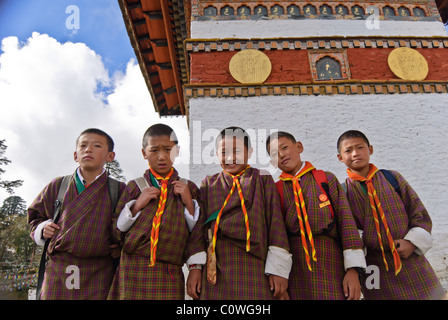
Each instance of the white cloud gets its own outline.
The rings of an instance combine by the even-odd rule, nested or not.
[[[55,177],[72,173],[77,166],[73,159],[76,139],[80,132],[89,127],[97,127],[109,133],[115,141],[117,158],[128,180],[140,175],[148,167],[141,155],[141,138],[144,132],[152,123],[161,122],[171,125],[178,135],[183,152],[175,164],[182,175],[188,178],[188,131],[185,117],[160,119],[153,106],[151,98],[140,71],[138,64],[131,58],[124,72],[111,75],[105,68],[101,57],[83,43],[60,43],[55,39],[45,34],[33,33],[26,43],[20,43],[16,37],[9,37],[2,40],[0,62],[0,139],[5,139],[8,147],[6,155],[13,163],[3,168],[7,171],[1,178],[5,180],[24,179],[24,185],[16,190],[16,194],[22,197],[29,204],[45,185]],[[1,189],[0,194],[0,204],[8,195]]]

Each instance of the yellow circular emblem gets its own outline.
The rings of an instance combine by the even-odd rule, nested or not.
[[[389,55],[388,58],[388,64],[390,68],[395,75],[401,79],[405,80],[414,81],[420,81],[425,79],[429,71],[428,64],[426,60],[423,55],[418,52],[417,50],[405,47],[395,48]]]
[[[272,68],[271,62],[267,55],[260,51],[251,49],[247,49],[239,52],[234,55],[231,59],[229,63],[229,69],[232,76],[235,80],[241,83],[248,84],[259,83],[263,83],[267,79],[271,72]]]

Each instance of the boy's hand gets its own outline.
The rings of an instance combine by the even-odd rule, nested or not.
[[[397,252],[401,258],[406,259],[407,259],[411,256],[414,251],[416,247],[410,241],[401,239],[399,240],[395,240],[394,242]]]
[[[361,288],[359,280],[358,272],[353,268],[349,268],[351,269],[348,269],[344,277],[343,282],[343,291],[345,296],[347,300],[359,300],[361,295]]]
[[[270,291],[274,291],[273,298],[279,300],[289,300],[289,296],[286,291],[288,287],[288,279],[284,278],[280,276],[270,274],[269,277]]]
[[[132,207],[131,210],[132,215],[134,216],[146,206],[151,200],[156,199],[158,198],[160,194],[160,190],[157,188],[152,186],[143,190]]]
[[[200,291],[201,293],[202,277],[202,270],[198,269],[193,269],[189,271],[189,273],[186,284],[187,288],[187,294],[193,298],[194,299],[199,299]]]
[[[183,203],[191,215],[194,216],[194,203],[193,203],[190,191],[187,185],[181,181],[177,180],[172,182],[174,195],[175,194],[180,196]]]
[[[58,225],[52,222],[50,222],[46,224],[42,230],[42,237],[45,239],[49,239],[53,237],[57,230],[61,229],[60,228]]]

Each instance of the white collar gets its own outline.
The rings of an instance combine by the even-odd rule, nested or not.
[[[80,167],[78,167],[76,171],[77,174],[80,180],[84,185],[85,183],[86,182],[81,173]],[[94,181],[98,179],[105,171],[105,169],[104,167],[100,175],[96,176],[94,180]]]

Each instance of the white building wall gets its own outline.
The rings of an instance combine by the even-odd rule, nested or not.
[[[307,37],[356,36],[415,37],[442,36],[448,36],[442,22],[436,20],[430,21],[402,21],[376,20],[371,19],[367,20],[343,20],[339,19],[333,20],[311,19],[296,20],[280,19],[275,19],[271,20],[253,20],[191,21],[191,39],[218,38],[238,38],[242,39],[259,38],[284,38]]]
[[[448,172],[447,168],[448,160],[448,94],[397,94],[390,95],[281,96],[275,96],[227,98],[197,98],[189,100],[190,116],[190,150],[191,154],[190,179],[199,185],[204,177],[220,171],[214,151],[214,138],[221,129],[233,125],[245,128],[251,135],[255,151],[249,163],[254,167],[269,169],[276,180],[279,174],[268,163],[268,159],[265,149],[265,140],[272,130],[288,131],[304,144],[302,159],[310,161],[314,166],[334,173],[341,182],[346,178],[345,165],[337,160],[336,142],[340,134],[350,129],[361,130],[366,134],[374,148],[371,160],[378,168],[392,169],[400,172],[414,188],[427,208],[433,221],[433,247],[426,255],[445,287],[448,291]]]

